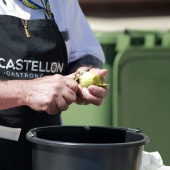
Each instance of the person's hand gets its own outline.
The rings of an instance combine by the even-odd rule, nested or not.
[[[83,104],[85,105],[90,103],[98,106],[102,104],[104,99],[107,95],[109,90],[109,87],[101,87],[93,85],[89,86],[88,88],[84,87],[82,88],[80,85],[77,93],[77,99],[76,103],[79,104]],[[93,68],[89,71],[92,72],[98,75],[105,81],[105,77],[107,76],[108,72],[108,70],[107,69],[103,69]],[[74,73],[74,76],[77,72],[81,72],[85,70],[86,68],[87,67],[82,67],[78,69],[76,73]]]
[[[75,81],[65,76],[64,76],[57,74],[53,76],[48,76],[41,78],[25,81],[27,82],[23,84],[23,86],[25,93],[25,104],[31,108],[37,111],[45,111],[49,114],[56,114],[57,112],[67,110],[69,105],[74,102],[76,102],[77,98],[76,94],[78,90],[78,83]]]

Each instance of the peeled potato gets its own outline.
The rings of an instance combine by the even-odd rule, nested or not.
[[[109,84],[104,83],[101,77],[94,73],[90,72],[84,72],[83,74],[79,76],[79,84],[83,87],[89,87],[91,85],[101,86],[102,87],[109,86]]]

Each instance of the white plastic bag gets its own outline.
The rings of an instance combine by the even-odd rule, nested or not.
[[[159,153],[160,152],[148,152],[144,151],[142,154],[142,160],[140,170],[170,170],[170,166],[167,166],[163,165],[163,161]]]

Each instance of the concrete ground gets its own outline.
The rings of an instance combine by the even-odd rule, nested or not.
[[[170,16],[162,16],[158,17],[140,17],[134,18],[136,17],[126,18],[107,18],[91,17],[87,17],[87,19],[93,31],[125,31],[123,30],[128,29],[151,30],[158,30],[165,31],[170,30]]]

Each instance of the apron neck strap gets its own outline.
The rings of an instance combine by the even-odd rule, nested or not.
[[[45,13],[45,16],[49,19],[54,19],[53,13],[51,12],[50,3],[49,5],[49,0],[40,0],[40,1],[42,4],[42,6],[41,6],[37,4],[31,0],[18,0],[26,6],[32,9],[36,10],[43,9]]]

